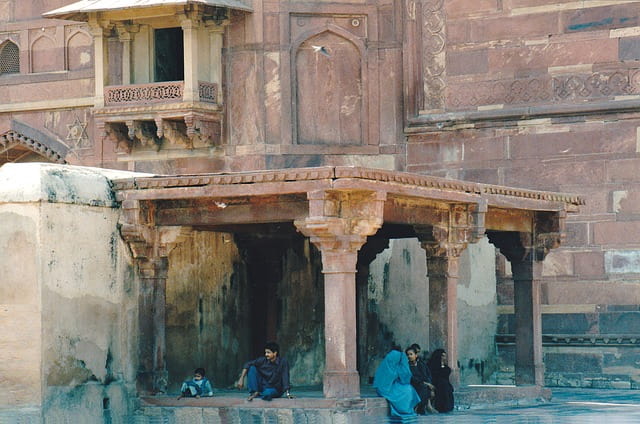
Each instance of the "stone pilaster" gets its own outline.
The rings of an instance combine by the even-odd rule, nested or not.
[[[311,240],[321,251],[322,257],[325,291],[325,345],[326,363],[323,381],[325,398],[351,398],[360,396],[359,375],[357,370],[356,307],[356,267],[358,256],[358,251],[366,241],[367,236],[372,235],[381,227],[385,194],[376,192],[331,192],[320,191],[308,193],[310,217],[295,222],[297,229]]]

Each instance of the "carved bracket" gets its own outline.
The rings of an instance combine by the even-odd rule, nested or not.
[[[430,226],[415,225],[414,229],[420,241],[428,256],[445,257],[460,256],[469,243],[476,243],[485,236],[485,217],[487,210],[487,202],[483,198],[478,204],[452,204],[446,213],[442,213],[441,222]]]
[[[338,192],[318,191],[308,193],[309,205],[309,217],[302,220],[296,220],[294,224],[299,231],[310,239],[321,251],[342,250],[357,252],[365,242],[367,237],[376,233],[383,223],[384,202],[386,198],[386,193],[382,192],[359,191],[355,192]]]
[[[98,136],[103,144],[107,141],[111,142],[114,147],[114,151],[119,154],[130,154],[132,147],[132,143],[128,136],[126,126],[119,123],[111,123],[97,120],[96,125]]]
[[[220,122],[212,120],[207,120],[200,117],[190,114],[185,116],[184,120],[186,125],[186,134],[191,141],[192,145],[214,146],[220,144],[221,132],[221,127]]]
[[[154,224],[153,217],[155,208],[153,203],[127,200],[122,203],[122,214],[120,220],[120,232],[123,239],[129,245],[133,258],[137,260],[140,265],[140,270],[144,277],[161,277],[166,270],[167,265],[166,260],[172,250],[179,244],[185,241],[191,234],[191,227],[159,227]]]

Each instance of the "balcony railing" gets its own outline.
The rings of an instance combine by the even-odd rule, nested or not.
[[[168,103],[178,101],[182,101],[184,93],[184,81],[175,81],[171,82],[162,82],[130,85],[108,86],[105,87],[105,106],[132,105],[140,105],[156,103]],[[198,85],[200,101],[210,103],[217,103],[217,84],[200,81]]]

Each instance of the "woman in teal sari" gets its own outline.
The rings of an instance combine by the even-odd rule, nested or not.
[[[416,414],[414,409],[421,399],[411,384],[411,380],[412,374],[409,367],[406,355],[398,348],[394,347],[385,357],[376,371],[373,385],[376,389],[378,394],[388,400],[392,416],[396,416],[402,418],[415,416]]]

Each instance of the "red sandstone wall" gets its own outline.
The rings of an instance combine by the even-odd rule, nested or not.
[[[544,342],[548,384],[594,386],[638,387],[637,342],[630,340],[640,334],[640,204],[638,200],[640,173],[639,115],[634,111],[640,96],[640,2],[588,2],[521,0],[489,1],[448,1],[442,11],[447,18],[439,33],[446,39],[442,97],[444,107],[430,115],[417,116],[424,105],[410,98],[408,103],[415,113],[409,117],[410,131],[407,147],[407,170],[481,182],[576,193],[586,196],[587,205],[569,219],[564,247],[550,255],[545,262],[543,298],[543,333],[576,337]],[[507,268],[498,287],[503,305],[512,304],[512,282]],[[514,333],[508,306],[504,307],[499,333]],[[429,63],[430,56],[410,56],[419,63]],[[510,361],[509,346],[504,347],[505,358]],[[578,339],[587,334],[587,343]]]

